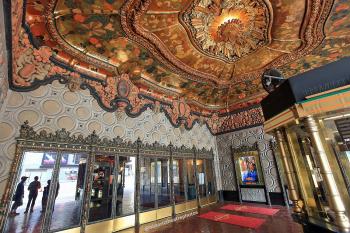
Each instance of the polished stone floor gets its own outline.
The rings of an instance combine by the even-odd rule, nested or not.
[[[253,214],[219,209],[226,204],[217,204],[201,209],[199,214],[212,211],[231,214],[235,215],[252,217],[266,220],[265,223],[256,230],[224,223],[217,222],[200,218],[195,215],[183,219],[178,216],[178,220],[172,223],[173,219],[164,219],[144,225],[137,229],[132,228],[119,233],[141,233],[145,232],[150,233],[249,233],[253,232],[260,233],[303,233],[303,229],[301,225],[293,221],[289,211],[287,208],[274,206],[273,208],[280,208],[279,212],[272,216],[270,216],[259,214]],[[39,208],[36,208],[32,214],[23,214],[23,212],[18,216],[10,218],[8,222],[8,227],[6,232],[19,233],[40,232],[41,213]],[[67,205],[63,207],[57,206],[54,213],[56,221],[53,222],[53,228],[57,229],[67,224],[71,225],[75,225],[75,220],[71,218],[77,211],[77,206],[71,205]],[[269,207],[265,205],[249,204],[244,205],[249,205],[263,207]],[[69,212],[73,213],[67,215]]]
[[[158,233],[178,233],[182,232],[195,233],[242,233],[250,232],[269,233],[302,233],[303,231],[302,226],[294,222],[291,217],[287,209],[283,208],[276,214],[273,216],[269,216],[258,214],[252,214],[232,211],[228,211],[219,209],[222,205],[217,205],[214,207],[206,208],[200,211],[203,212],[207,212],[211,210],[218,212],[258,218],[265,219],[266,221],[259,229],[253,230],[249,228],[241,227],[225,223],[222,223],[204,219],[194,216],[180,222],[176,222],[160,228],[159,230],[152,231]]]
[[[8,219],[5,232],[8,233],[36,233],[40,232],[41,228],[42,221],[44,213],[41,212],[41,206],[39,202],[32,212],[24,213],[25,208],[23,206],[17,209],[17,212],[21,214],[14,216],[10,216]],[[59,203],[55,205],[55,209],[52,216],[53,220],[51,224],[50,229],[54,231],[55,230],[64,228],[69,227],[78,226],[80,221],[80,203],[79,201],[73,202]]]
[[[259,214],[253,214],[231,211],[222,210],[219,208],[229,203],[224,204],[218,204],[207,207],[200,210],[200,214],[212,211],[237,215],[264,219],[265,223],[255,230],[249,228],[241,227],[225,223],[217,222],[200,218],[196,216],[189,217],[185,219],[164,225],[164,223],[169,222],[169,220],[162,220],[144,225],[137,229],[128,229],[119,233],[193,233],[304,233],[303,229],[301,225],[293,221],[290,211],[285,207],[273,206],[273,208],[280,208],[279,212],[272,216],[268,216]],[[253,204],[248,204],[244,203],[244,205],[250,205],[260,207],[269,207],[265,205]]]

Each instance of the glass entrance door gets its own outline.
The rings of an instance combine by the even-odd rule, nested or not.
[[[12,209],[8,219],[5,232],[13,233],[18,232],[28,232],[37,233],[41,232],[43,228],[50,232],[62,230],[79,226],[83,201],[83,197],[85,181],[86,163],[86,154],[67,153],[63,152],[58,153],[54,152],[33,152],[29,151],[24,153],[21,171],[19,173],[19,178],[15,192],[11,209]]]
[[[156,181],[155,172],[155,164],[154,159],[153,159],[146,157],[144,158],[140,158],[141,169],[140,170],[140,210],[141,212],[150,210],[156,208],[156,186],[155,179]]]
[[[41,211],[46,208],[42,204],[44,187],[51,178],[57,154],[56,152],[39,152],[27,151],[23,153],[23,158],[20,172],[16,183],[16,187],[14,191],[11,208],[4,232],[13,233],[26,231],[27,232],[40,233],[42,226],[44,213]]]
[[[117,207],[116,213],[116,217],[131,215],[135,213],[134,204],[135,188],[135,184],[136,176],[135,178],[136,158],[134,157],[122,156],[118,156],[118,167],[117,190],[117,199],[116,203]]]
[[[44,207],[49,203],[49,196],[52,200],[53,204],[53,208],[45,208],[51,212],[50,231],[57,231],[70,228],[78,227],[80,224],[84,193],[85,182],[86,178],[87,156],[86,154],[77,154],[68,152],[66,153],[62,153],[61,160],[57,173],[57,177],[52,177],[53,181],[49,180],[44,184],[42,184],[43,188],[43,196],[41,201],[43,207],[42,211],[46,211]]]
[[[169,165],[169,160],[167,159],[157,159],[157,165],[156,169],[157,179],[157,190],[158,208],[163,206],[167,206],[170,205],[170,186]]]
[[[301,137],[300,133],[295,135],[298,137],[296,139],[299,146],[301,157],[296,157],[296,161],[299,165],[301,175],[309,179],[301,179],[301,189],[304,193],[304,198],[307,205],[307,210],[309,215],[315,217],[328,218],[326,209],[328,209],[328,202],[325,191],[324,186],[324,182],[321,175],[319,166],[319,162],[316,158],[314,149],[310,139],[305,132],[305,136]],[[305,130],[302,126],[299,130]]]
[[[187,200],[195,200],[197,197],[196,187],[196,183],[195,178],[196,180],[194,164],[193,159],[187,159],[186,162],[186,166],[187,184]]]
[[[199,196],[200,204],[203,205],[207,204],[207,196],[206,177],[204,160],[200,159],[198,160],[197,158],[196,162],[197,170],[198,182]]]
[[[93,222],[97,221],[111,218],[112,210],[113,186],[115,158],[116,157],[112,156],[96,155],[95,160],[94,167],[92,177],[92,187],[90,195],[90,203],[89,218],[89,222]]]
[[[185,172],[184,165],[184,160],[182,159],[174,159],[173,162],[173,170],[174,188],[175,202],[176,204],[181,203],[186,201],[185,189],[184,178],[185,178],[184,173]]]

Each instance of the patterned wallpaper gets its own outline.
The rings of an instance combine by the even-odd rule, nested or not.
[[[89,92],[85,90],[71,92],[63,85],[55,81],[52,85],[48,85],[31,92],[17,92],[9,91],[8,96],[5,102],[5,106],[0,113],[0,196],[1,196],[5,186],[15,149],[15,138],[19,132],[19,127],[25,120],[29,120],[29,124],[36,130],[44,129],[50,132],[52,132],[61,128],[65,128],[74,134],[80,134],[89,135],[94,129],[102,137],[112,138],[119,136],[125,140],[135,141],[139,136],[144,143],[152,143],[156,141],[167,146],[171,141],[174,146],[184,145],[187,147],[195,146],[200,149],[204,147],[207,149],[213,148],[216,154],[216,146],[215,137],[211,134],[206,126],[197,124],[189,131],[173,127],[163,113],[156,113],[148,109],[137,118],[130,118],[123,111],[119,111],[111,113],[101,109],[94,98],[92,98]],[[220,168],[217,163],[216,169]],[[215,161],[219,161],[216,156]]]
[[[261,152],[262,159],[261,163],[265,176],[268,189],[271,192],[281,192],[278,180],[277,170],[274,162],[272,152],[269,147],[269,141],[271,138],[271,136],[264,133],[262,125],[261,126],[251,128],[217,136],[217,144],[221,174],[222,178],[222,190],[236,190],[236,180],[235,176],[233,172],[233,165],[231,155],[231,151],[230,147],[231,145],[235,148],[242,146],[248,146],[252,145],[256,142],[258,142],[259,149]],[[250,190],[253,192],[245,195],[250,195],[256,199],[256,200],[261,199],[261,194],[258,195],[254,190]]]
[[[7,52],[6,48],[5,29],[4,21],[3,6],[3,0],[0,0],[0,110],[2,109],[4,101],[7,95],[8,89],[8,84],[7,71],[8,73],[7,64]]]

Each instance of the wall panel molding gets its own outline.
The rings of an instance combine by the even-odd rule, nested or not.
[[[275,164],[273,159],[273,155],[269,145],[270,140],[272,136],[265,134],[262,126],[255,127],[225,134],[217,136],[217,144],[219,160],[220,169],[222,178],[222,190],[229,191],[236,191],[236,180],[233,167],[233,162],[232,157],[231,146],[234,148],[238,148],[242,146],[250,146],[257,142],[258,146],[262,159],[261,164],[266,180],[267,189],[270,192],[282,192],[278,182],[278,176]],[[262,201],[262,199],[257,193],[259,192],[250,192],[249,195],[244,195],[248,198],[252,198],[251,202],[252,201]]]

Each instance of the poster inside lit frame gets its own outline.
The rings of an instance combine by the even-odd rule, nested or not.
[[[255,151],[251,151],[249,152],[245,152],[237,154],[236,153],[235,160],[236,164],[237,172],[240,177],[240,183],[243,185],[254,185],[263,184],[263,183],[258,155],[259,154]]]

